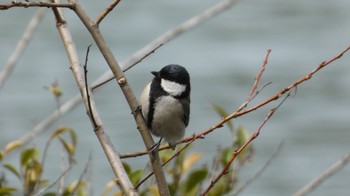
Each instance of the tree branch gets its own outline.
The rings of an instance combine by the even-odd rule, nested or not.
[[[114,6],[117,6],[121,0],[115,0],[97,17],[95,24],[99,25],[104,18],[116,7]]]
[[[269,158],[265,164],[251,177],[243,184],[236,188],[235,187],[235,191],[232,194],[232,196],[235,196],[242,192],[244,189],[260,176],[263,172],[271,163],[273,159],[277,156],[281,149],[283,144],[283,142],[282,140],[274,150]]]
[[[232,7],[239,0],[225,0],[218,3],[211,7],[210,7],[199,14],[187,20],[174,28],[167,31],[151,42],[143,48],[135,53],[124,63],[125,67],[124,71],[130,69],[135,63],[135,62],[139,61],[140,57],[157,47],[175,38],[200,24]],[[104,73],[109,76],[107,76],[99,81],[99,83],[104,83],[114,78],[110,73]]]
[[[52,8],[56,19],[57,28],[62,39],[67,52],[71,66],[72,71],[80,91],[81,95],[83,98],[86,110],[88,113],[93,127],[96,135],[99,140],[102,147],[117,178],[120,180],[123,190],[127,195],[138,195],[131,182],[119,158],[118,153],[115,149],[107,134],[105,133],[103,124],[101,119],[96,108],[94,100],[91,94],[91,90],[85,85],[84,80],[84,75],[80,63],[75,45],[67,25],[62,16],[60,8]],[[90,94],[90,98],[86,95],[89,93]],[[89,110],[93,110],[93,112],[89,112]],[[88,98],[90,100],[90,104],[88,101]],[[88,91],[85,90],[88,89]]]
[[[216,178],[214,178],[209,185],[201,195],[203,196],[206,195],[223,176],[226,175],[228,170],[235,159],[251,142],[257,138],[260,133],[260,132],[263,127],[271,117],[277,110],[285,101],[290,95],[290,93],[288,93],[285,97],[277,106],[270,110],[270,111],[267,115],[263,121],[253,134],[251,136],[243,145],[233,152],[233,153],[230,159],[224,168]]]
[[[295,196],[301,196],[305,195],[310,192],[316,188],[321,185],[321,183],[330,177],[337,172],[344,168],[350,161],[350,152],[349,152],[341,159],[336,162],[322,173],[314,179],[307,184],[302,188],[292,195]]]
[[[24,51],[38,26],[44,16],[45,12],[45,8],[39,8],[29,23],[21,39],[18,43],[14,51],[10,57],[9,58],[7,63],[1,71],[0,74],[0,88],[4,85],[6,80],[11,73],[14,67]]]
[[[139,108],[140,108],[136,98],[123,73],[120,67],[112,53],[104,40],[102,35],[99,30],[98,26],[92,22],[80,5],[75,1],[76,6],[73,9],[88,30],[93,38],[99,49],[101,53],[104,57],[121,89],[128,103],[145,144],[147,149],[150,149],[154,142],[151,136],[147,126],[141,112]],[[167,184],[164,174],[163,169],[161,165],[158,153],[149,153],[150,158],[153,169],[156,177],[158,188],[160,195],[170,195]]]
[[[288,92],[293,88],[297,87],[300,84],[310,79],[313,75],[326,66],[330,64],[336,60],[342,57],[342,55],[343,55],[350,50],[350,46],[346,48],[338,54],[330,59],[319,64],[319,66],[309,73],[293,83],[286,87],[281,90],[274,95],[264,101],[260,102],[260,103],[245,110],[240,110],[241,106],[238,109],[222,119],[214,125],[211,127],[199,133],[183,139],[181,143],[186,143],[191,141],[194,139],[201,139],[205,137],[205,135],[206,135],[219,128],[223,127],[223,126],[226,122],[230,120],[251,112],[269,103],[278,99],[283,95]],[[123,154],[119,157],[123,158],[121,159],[125,158],[141,156],[147,154],[147,151],[141,151],[139,152]],[[170,149],[169,145],[165,145],[160,147],[159,146],[159,150]]]
[[[191,29],[197,26],[203,22],[216,15],[232,7],[237,0],[226,0],[211,7],[199,14],[187,20],[181,24],[172,29],[167,31],[133,54],[126,60],[122,62],[121,67],[124,72],[128,70],[142,60],[146,55],[151,53],[156,49],[165,43],[181,35]],[[58,109],[52,113],[45,119],[35,126],[31,131],[18,139],[25,144],[29,142],[39,134],[44,131],[54,123],[59,118]],[[61,114],[63,115],[74,109],[82,101],[81,96],[77,94],[64,103],[60,108]],[[91,84],[91,88],[94,89],[111,80],[114,79],[109,69]]]
[[[13,3],[4,4],[0,4],[0,10],[6,10],[15,7],[21,7],[25,8],[32,7],[38,7],[55,8],[59,7],[64,8],[68,8],[72,9],[74,6],[73,4],[69,3],[57,3],[39,2],[11,2]]]

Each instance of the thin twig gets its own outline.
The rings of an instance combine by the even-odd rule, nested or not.
[[[273,160],[278,154],[282,148],[283,143],[283,139],[274,150],[269,158],[265,164],[251,177],[243,184],[236,188],[235,187],[235,191],[232,194],[232,196],[235,196],[239,194],[240,193],[261,175],[271,163]]]
[[[349,46],[335,56],[328,60],[320,63],[319,66],[312,71],[293,83],[286,87],[281,90],[274,95],[264,101],[261,102],[245,110],[239,111],[235,111],[230,114],[222,119],[220,121],[210,128],[203,131],[202,132],[192,136],[182,139],[181,143],[186,143],[192,140],[193,140],[193,138],[197,139],[201,139],[205,137],[205,135],[206,135],[217,129],[222,127],[226,122],[232,119],[246,114],[258,109],[259,108],[266,105],[267,104],[278,99],[283,95],[293,89],[297,88],[298,85],[310,79],[311,79],[312,76],[323,68],[340,58],[347,52],[350,50],[350,46]],[[121,155],[121,158],[125,158],[141,156],[146,154],[149,152],[145,151],[141,151],[139,152],[124,154]],[[159,148],[159,150],[163,150],[168,149],[171,147],[168,145],[164,145]]]
[[[210,7],[199,14],[187,20],[174,28],[167,31],[154,40],[144,47],[135,53],[125,62],[121,64],[124,71],[129,70],[134,64],[135,66],[135,62],[139,61],[140,57],[156,48],[160,45],[169,41],[177,37],[191,29],[195,27],[213,17],[231,8],[234,4],[238,2],[238,0],[224,0]],[[101,78],[97,83],[105,83],[106,80],[110,80],[113,76],[110,72],[106,72],[106,77]]]
[[[141,62],[150,55],[154,53],[157,49],[164,45],[167,42],[162,42],[164,43],[161,43],[152,50],[147,52],[147,53],[143,54],[145,55],[143,56],[136,61],[134,62],[130,65],[131,67],[136,65],[137,64]],[[99,87],[105,84],[114,79],[114,77],[110,77],[110,78],[95,85],[93,85],[91,89],[94,90]],[[124,72],[127,70],[123,69],[123,73]]]
[[[276,107],[272,108],[263,121],[260,125],[247,141],[240,147],[236,150],[234,151],[230,159],[226,165],[217,177],[212,180],[209,185],[203,192],[201,195],[203,196],[207,194],[223,176],[226,175],[231,165],[235,159],[251,142],[257,138],[260,133],[260,132],[263,127],[271,117],[277,110],[286,100],[290,95],[290,93],[288,93],[285,97]]]
[[[133,186],[126,172],[118,155],[119,155],[118,151],[116,150],[104,128],[103,123],[94,102],[92,95],[90,95],[91,109],[95,112],[91,113],[94,115],[90,120],[93,126],[94,126],[91,119],[95,119],[95,121],[98,126],[94,127],[95,133],[104,151],[112,169],[116,176],[122,183],[123,191],[129,195],[137,195]],[[84,81],[84,74],[82,69],[80,65],[80,61],[78,55],[74,42],[67,24],[64,20],[59,8],[52,8],[54,12],[56,20],[57,28],[61,37],[67,53],[70,62],[71,68],[73,75],[84,101],[86,111],[90,110],[89,109],[89,105],[87,101],[86,87]],[[78,7],[82,9],[78,3],[74,0],[74,10],[78,9]]]
[[[271,49],[268,49],[264,60],[260,70],[258,74],[255,79],[255,81],[251,90],[246,100],[236,111],[240,111],[246,107],[249,103],[260,91],[257,91],[257,87],[260,81],[262,75],[265,69],[268,62],[268,59],[271,52]],[[266,86],[265,84],[264,88]]]
[[[193,140],[191,141],[184,146],[178,151],[171,156],[173,157],[170,157],[167,161],[162,164],[162,168],[163,167],[166,165],[172,160],[176,157],[180,155],[180,153],[191,145],[195,140]],[[152,172],[149,174],[143,179],[135,186],[135,189],[137,189],[148,179],[155,173],[153,172]]]
[[[97,17],[95,24],[99,25],[104,18],[116,7],[114,6],[117,6],[121,0],[115,0]]]
[[[173,39],[179,36],[200,24],[205,21],[218,14],[223,12],[232,6],[236,2],[239,0],[226,0],[223,2],[221,2],[204,11],[196,16],[187,20],[181,24],[170,30],[164,33],[152,41],[144,47],[132,54],[128,59],[121,63],[121,67],[124,72],[128,70],[134,66],[141,59],[148,53],[149,54],[164,43]],[[34,127],[31,132],[27,133],[18,139],[25,144],[29,142],[39,134],[43,132],[49,128],[58,118],[58,112],[57,110],[52,113],[46,118]],[[76,94],[62,105],[60,109],[62,115],[67,113],[75,108],[82,100],[80,94]],[[93,90],[101,85],[98,84],[103,83],[113,77],[109,69],[97,79],[90,85],[92,90]]]
[[[60,176],[54,181],[50,184],[44,188],[40,190],[36,193],[33,194],[33,196],[36,196],[43,195],[44,192],[51,188],[59,181],[60,181],[60,179],[64,177],[72,167],[72,165],[69,165],[69,166],[66,170],[62,172]]]
[[[301,196],[305,195],[310,192],[316,188],[321,185],[321,183],[328,179],[329,178],[337,172],[344,168],[350,161],[350,152],[348,152],[345,156],[336,162],[322,173],[314,179],[307,184],[302,188],[292,195],[295,196]]]
[[[74,188],[71,192],[72,195],[74,195],[74,194],[77,190],[79,187],[79,185],[82,181],[83,183],[83,178],[86,173],[87,173],[89,168],[90,168],[90,165],[92,161],[92,155],[91,152],[88,158],[88,161],[85,166],[83,171],[80,176],[76,186]]]
[[[87,70],[88,57],[90,49],[90,48],[92,45],[91,43],[87,48],[85,60],[84,69],[84,73],[85,87],[87,99],[88,105],[89,110],[88,110],[90,118],[91,118],[95,131],[98,126],[94,117],[94,116],[91,104],[91,99],[89,91],[89,87],[87,77],[88,68]]]
[[[20,57],[23,53],[25,48],[27,47],[30,40],[45,14],[45,8],[39,8],[29,23],[22,37],[18,43],[14,51],[9,58],[7,63],[4,66],[0,73],[0,88],[4,85],[6,80],[9,76]]]
[[[74,8],[74,4],[70,3],[57,3],[39,2],[11,2],[13,3],[4,4],[0,4],[0,10],[6,10],[15,7],[21,7],[25,8],[32,7],[37,7],[56,8],[60,7],[63,8],[68,8],[72,9]]]

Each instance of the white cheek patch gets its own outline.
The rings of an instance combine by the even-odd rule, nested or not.
[[[165,79],[161,79],[161,86],[163,89],[165,91],[171,95],[174,96],[178,96],[182,94],[186,89],[186,85],[184,85],[174,82],[173,82]]]

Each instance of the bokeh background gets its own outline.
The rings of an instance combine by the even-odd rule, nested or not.
[[[242,0],[227,11],[213,18],[166,44],[149,57],[126,73],[135,94],[139,94],[144,85],[152,78],[150,71],[157,70],[169,63],[176,63],[186,66],[192,77],[192,90],[191,120],[186,136],[197,133],[215,124],[220,119],[210,105],[212,103],[220,105],[228,111],[232,111],[242,103],[248,94],[268,49],[273,49],[261,84],[272,82],[251,104],[257,103],[269,97],[311,71],[320,63],[336,55],[350,44],[350,0],[321,1],[315,0],[304,1],[270,0]],[[253,143],[255,150],[253,161],[242,169],[239,179],[243,182],[255,173],[268,159],[274,149],[283,139],[284,145],[279,154],[259,178],[240,195],[290,195],[323,171],[350,151],[350,66],[350,54],[346,54],[340,59],[319,72],[311,80],[300,85],[295,96],[288,99],[268,122],[257,139]],[[57,80],[63,91],[62,103],[77,94],[78,90],[71,73],[67,56],[55,26],[55,21],[51,11],[47,10],[46,16],[6,84],[0,91],[0,147],[3,148],[7,143],[20,137],[29,131],[57,107],[52,95],[43,88]],[[216,3],[214,0],[140,1],[124,1],[101,23],[101,30],[110,47],[120,62],[161,34]],[[62,120],[32,141],[29,146],[43,146],[49,135],[61,125],[71,126],[78,134],[77,165],[73,170],[73,180],[81,173],[91,152],[93,156],[92,180],[95,194],[99,195],[102,191],[103,187],[113,176],[111,169],[95,136],[83,106],[79,105],[76,109],[64,116]],[[95,96],[98,108],[107,131],[116,147],[121,153],[138,151],[144,148],[143,144],[123,96],[115,82],[111,82],[95,91]],[[32,8],[15,8],[0,12],[0,58],[1,68],[6,63],[36,9]],[[202,152],[203,156],[200,164],[210,164],[211,158],[218,146],[226,146],[232,143],[232,135],[227,128],[222,128],[207,136],[205,140],[197,141],[191,150]],[[350,167],[348,166],[325,182],[309,195],[350,195]],[[66,18],[78,48],[81,60],[84,59],[86,48],[92,41],[90,35],[72,11],[65,10]],[[252,113],[234,120],[235,126],[243,126],[252,133],[260,124],[270,109],[275,106],[275,102]],[[92,46],[89,59],[89,80],[93,80],[109,69],[95,45]],[[60,153],[52,147],[47,166],[47,177],[53,179],[60,174]],[[98,1],[86,0],[80,2],[93,19],[108,5],[109,1]],[[128,160],[136,168],[143,168],[148,157]],[[6,161],[17,163],[17,156],[9,156]]]

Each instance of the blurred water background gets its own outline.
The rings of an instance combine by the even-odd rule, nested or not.
[[[176,63],[186,66],[192,77],[192,90],[191,120],[186,136],[197,133],[215,124],[220,119],[209,104],[216,103],[231,112],[242,103],[248,94],[268,49],[272,49],[267,68],[260,84],[272,82],[251,104],[257,103],[267,98],[311,71],[321,62],[334,56],[350,44],[350,0],[321,1],[315,0],[304,1],[270,0],[242,0],[227,11],[164,45],[148,58],[126,73],[134,92],[138,95],[146,82],[152,78],[150,71],[157,70],[168,63]],[[268,122],[257,139],[253,143],[255,150],[253,161],[243,169],[239,179],[243,182],[255,173],[267,160],[280,141],[285,140],[280,153],[259,178],[240,195],[290,195],[323,171],[350,150],[350,54],[346,54],[340,59],[319,72],[310,80],[299,86],[296,96],[289,98]],[[56,105],[53,96],[43,88],[57,80],[63,91],[62,103],[77,94],[78,90],[71,73],[67,56],[57,31],[51,11],[47,10],[46,16],[5,86],[0,90],[0,147],[2,148],[9,142],[18,138],[28,132],[55,109]],[[216,3],[214,0],[140,1],[124,1],[101,23],[101,30],[110,47],[120,62],[126,59],[133,53],[164,32]],[[92,180],[95,194],[100,195],[103,187],[114,175],[94,134],[83,106],[79,105],[76,109],[64,116],[62,120],[30,143],[31,146],[43,146],[48,136],[61,124],[73,127],[78,134],[77,165],[73,170],[72,178],[77,179],[88,159],[89,153],[93,154]],[[122,153],[138,151],[144,148],[143,144],[123,96],[115,82],[111,82],[96,91],[95,96],[98,108],[107,131],[117,149]],[[2,67],[14,49],[26,26],[36,9],[16,8],[0,12],[0,62]],[[217,147],[230,145],[232,136],[227,128],[222,128],[207,136],[205,140],[197,141],[191,150],[203,152],[201,164],[209,164]],[[350,195],[350,166],[346,168],[325,182],[310,195]],[[86,48],[92,41],[89,34],[72,11],[65,10],[66,18],[78,48],[81,60],[84,59]],[[252,133],[263,120],[270,109],[278,103],[277,102],[234,120],[235,126],[243,126]],[[108,69],[96,46],[92,46],[89,59],[89,81],[93,80]],[[51,149],[48,160],[46,177],[54,179],[60,173],[59,156],[56,149]],[[80,1],[92,18],[96,17],[110,1]],[[142,168],[148,157],[128,160],[134,168]],[[17,156],[11,156],[5,161],[17,163]]]

